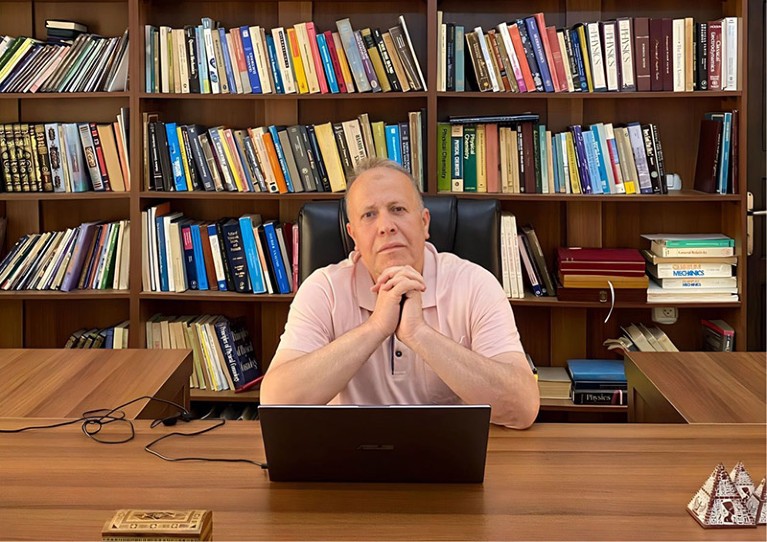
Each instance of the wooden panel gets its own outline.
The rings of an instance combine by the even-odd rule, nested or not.
[[[208,17],[220,22],[222,26],[228,29],[236,26],[249,25],[258,25],[266,29],[270,29],[279,25],[278,12],[280,2],[221,1],[210,0],[206,1],[180,2],[142,2],[140,13],[140,24],[165,25],[178,28],[191,24],[200,24],[200,17]]]
[[[0,348],[19,348],[24,346],[23,328],[24,316],[24,302],[19,300],[13,300],[3,299],[0,303],[0,322],[2,322],[2,326],[0,326]]]
[[[28,201],[16,201],[7,203],[6,216],[8,218],[6,236],[10,247],[14,243],[22,236],[31,233],[40,233],[46,230],[41,230],[39,204],[35,201],[32,200]]]
[[[85,205],[77,200],[47,200],[40,202],[42,223],[40,231],[49,231],[62,230],[70,227],[74,227],[84,222],[101,220],[106,221],[114,221],[129,218],[129,200],[104,199],[92,201]]]
[[[84,101],[78,100],[63,100],[59,97],[43,98],[37,98],[33,100],[20,100],[21,121],[38,123],[55,121],[60,122],[91,122],[110,123],[115,122],[121,107],[128,107],[129,103],[128,99],[123,97],[101,97]]]
[[[599,202],[577,201],[567,203],[567,233],[566,246],[577,247],[589,247],[598,248],[604,246],[603,242],[602,217],[602,207]]]
[[[599,21],[602,17],[601,12],[602,2],[599,0],[566,0],[565,3],[567,12],[565,25],[569,27],[581,22]]]
[[[305,124],[317,124],[332,121],[337,122],[354,119],[362,113],[368,113],[371,121],[383,121],[389,123],[406,121],[408,112],[420,110],[426,106],[426,98],[403,95],[390,94],[380,99],[351,97],[343,100],[317,101],[305,101],[300,103],[298,107],[298,120]]]
[[[288,27],[299,23],[313,20],[312,7],[312,2],[297,2],[281,1],[278,8],[279,12],[278,19],[279,25],[287,28]]]
[[[129,318],[129,300],[80,300],[76,302],[77,310],[73,310],[73,303],[65,299],[45,301],[26,301],[24,315],[24,347],[31,348],[63,348],[68,337],[74,332],[80,329],[102,328],[113,326]]]
[[[57,19],[72,20],[87,25],[89,32],[107,36],[120,36],[128,27],[128,1],[119,2],[34,2],[35,28],[35,37],[44,40],[46,36],[45,19]]]
[[[583,309],[551,309],[551,366],[566,366],[566,360],[574,358],[587,358],[586,342],[587,334],[587,311]]]
[[[205,95],[205,97],[199,96],[191,96],[187,99],[175,100],[150,99],[142,100],[142,112],[160,112],[160,120],[167,122],[175,122],[183,124],[197,123],[209,127],[222,125],[234,128],[244,128],[265,125],[265,110],[267,102],[259,100],[230,99]]]
[[[30,36],[33,32],[33,5],[31,2],[24,1],[20,2],[2,2],[2,17],[0,17],[0,35],[7,35],[14,36],[25,35]]]
[[[289,305],[284,303],[261,303],[261,315],[262,333],[260,338],[262,366],[264,370],[266,370],[276,350],[286,322],[289,309]]]

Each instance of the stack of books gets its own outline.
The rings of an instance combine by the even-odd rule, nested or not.
[[[575,404],[594,404],[627,405],[627,384],[623,360],[591,359],[572,359],[567,361],[567,370],[573,382],[572,389],[572,399]]]
[[[618,338],[605,340],[603,344],[610,350],[617,350],[623,353],[631,351],[650,352],[678,352],[678,349],[666,334],[666,333],[656,326],[647,326],[643,323],[635,324],[634,323],[620,327],[624,334]]]
[[[717,351],[730,352],[734,350],[734,340],[735,331],[728,323],[721,319],[706,320],[706,319],[701,320],[703,339],[703,351]]]
[[[104,328],[82,328],[72,333],[65,344],[63,348],[74,349],[124,349],[128,348],[129,331],[129,321],[126,320],[116,325]]]
[[[558,281],[557,296],[562,301],[581,301],[598,302],[619,301],[642,302],[646,301],[646,294],[649,282],[645,272],[644,260],[638,250],[625,248],[571,248],[559,247],[557,251]]]
[[[88,32],[87,26],[77,22],[65,20],[47,19],[45,25],[48,43],[59,44],[72,44],[75,39],[80,35]]]
[[[647,291],[647,303],[664,303],[731,302],[738,301],[738,289],[737,278],[733,272],[733,266],[738,262],[734,252],[734,239],[722,234],[645,234],[641,236],[650,242],[650,249],[642,251],[647,263],[647,270],[652,278]]]

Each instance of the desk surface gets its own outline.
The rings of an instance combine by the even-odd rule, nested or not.
[[[179,391],[186,387],[188,396],[188,384],[192,369],[192,356],[189,350],[107,350],[45,349],[1,349],[0,357],[0,416],[41,417],[78,417],[85,411],[92,409],[111,408],[143,395],[152,395],[170,400],[177,400]],[[168,410],[156,404],[149,405],[146,401],[140,401],[124,409],[128,418],[149,417],[155,412]]]
[[[270,483],[266,472],[248,464],[167,463],[143,451],[143,445],[172,428],[148,429],[148,421],[137,421],[137,439],[124,445],[108,446],[88,441],[76,426],[17,434],[0,434],[0,539],[99,539],[102,525],[118,508],[200,508],[213,510],[214,540],[403,540],[407,539],[452,540],[618,540],[765,540],[765,527],[732,530],[702,529],[686,511],[686,505],[720,460],[728,469],[741,459],[755,478],[762,479],[765,465],[765,425],[539,424],[524,432],[492,427],[484,485]],[[159,445],[166,455],[265,459],[258,422],[231,422],[213,432],[194,438],[170,438]],[[17,428],[30,422],[23,419],[0,419],[0,428]],[[186,432],[205,427],[208,422],[196,421],[176,428]]]
[[[745,352],[678,352],[648,353],[630,352],[626,354],[627,374],[637,374],[638,378],[656,389],[676,412],[688,423],[765,423],[767,419],[766,387],[767,377],[765,353]],[[641,374],[633,372],[632,364]],[[639,385],[643,382],[629,382]]]

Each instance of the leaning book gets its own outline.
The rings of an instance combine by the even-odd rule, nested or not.
[[[159,510],[123,509],[117,511],[113,517],[105,523],[102,533],[102,541],[131,541],[160,540],[185,541],[207,541],[212,540],[212,510]]]

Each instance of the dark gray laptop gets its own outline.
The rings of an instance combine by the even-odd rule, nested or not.
[[[424,406],[277,406],[259,406],[259,413],[270,479],[274,481],[477,483],[483,482],[491,408],[486,405]]]

